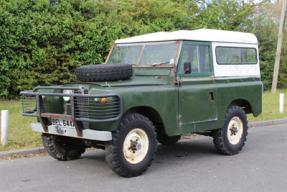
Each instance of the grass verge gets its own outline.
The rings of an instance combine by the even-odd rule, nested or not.
[[[263,97],[263,111],[258,117],[254,117],[251,113],[247,115],[249,123],[250,122],[258,121],[271,120],[276,119],[287,118],[287,89],[281,89],[274,93],[268,92],[264,92]],[[285,102],[284,103],[284,112],[282,113],[279,112],[279,97],[280,93],[284,93],[284,97]]]
[[[29,148],[33,148],[42,146],[41,140],[40,133],[34,132],[32,132],[30,123],[31,124],[33,122],[37,122],[37,118],[33,117],[22,116],[21,105],[20,101],[12,101],[0,100],[0,110],[9,110],[8,132],[8,145],[4,146],[3,147],[0,143],[0,151],[5,151],[18,149]],[[0,120],[1,122],[1,117]]]
[[[9,122],[8,145],[4,146],[0,146],[0,151],[5,151],[18,149],[29,148],[41,147],[42,146],[40,134],[41,133],[33,132],[32,133],[30,124],[37,121],[35,117],[27,117],[21,115],[21,105],[20,101],[12,101],[0,100],[0,110],[9,110]],[[279,94],[283,93],[287,96],[287,89],[282,89],[284,90],[279,90],[274,94],[270,92],[265,92],[263,95],[263,113],[259,115],[256,119],[252,114],[248,114],[248,121],[250,122],[267,120],[278,119],[287,117],[287,98],[286,96],[284,108],[285,108],[284,114],[279,112]]]

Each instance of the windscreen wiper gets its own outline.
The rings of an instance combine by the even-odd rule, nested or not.
[[[167,62],[155,63],[152,64],[152,66],[161,65],[165,64],[169,64],[170,62],[168,60]]]

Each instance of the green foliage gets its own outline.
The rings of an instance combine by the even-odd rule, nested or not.
[[[193,5],[196,9],[196,4],[191,2],[184,4],[170,1],[158,0],[140,1],[136,0],[122,1],[63,0],[59,1],[39,0],[8,0],[0,2],[0,96],[18,97],[19,91],[24,90],[31,89],[36,86],[55,85],[75,80],[75,70],[78,66],[90,64],[102,63],[107,55],[112,44],[116,39],[158,31],[167,31],[181,29],[193,29],[192,20],[188,17]]]
[[[264,15],[259,15],[254,21],[249,30],[256,35],[257,38],[259,43],[259,51],[260,67],[262,80],[264,84],[264,89],[268,90],[271,89],[272,84],[274,67],[275,57],[277,42],[277,38],[278,32],[277,25],[274,20],[266,18]]]
[[[61,84],[75,79],[75,68],[83,64],[98,63],[103,61],[101,54],[103,51],[98,48],[97,43],[101,41],[92,38],[89,34],[95,32],[96,30],[94,25],[89,25],[85,22],[79,11],[75,9],[76,2],[68,2],[62,1],[56,5],[50,5],[50,2],[46,0],[39,1],[23,0],[15,0],[11,1],[0,1],[0,67],[1,95],[6,95],[9,93],[10,97],[16,97],[20,90],[30,89],[38,85],[46,85]]]
[[[286,36],[287,38],[287,32],[285,31],[284,33],[285,39],[283,39],[282,47],[281,52],[281,57],[280,61],[279,72],[277,88],[286,88],[287,86],[287,41]]]
[[[259,43],[262,78],[267,88],[271,86],[276,44],[278,23],[273,19],[260,13],[258,6],[265,3],[255,4],[252,0],[245,4],[241,1],[227,0],[214,0],[209,4],[202,0],[193,1],[183,0],[107,0],[103,1],[85,0],[1,0],[0,5],[0,96],[8,98],[18,97],[20,91],[34,88],[36,86],[58,85],[75,80],[75,68],[82,65],[103,63],[115,39],[127,37],[160,31],[189,30],[201,28],[206,28],[253,32],[258,37]],[[287,63],[283,62],[279,78],[279,87],[285,87],[286,71]],[[286,57],[287,51],[283,52],[282,58]],[[284,46],[282,50],[287,50]]]
[[[281,10],[281,6],[279,1],[274,3],[266,2],[262,2],[262,3],[257,12],[256,17],[253,17],[249,24],[244,30],[255,34],[258,40],[259,44],[259,53],[261,76],[262,80],[264,84],[264,90],[270,90],[272,86],[273,77],[275,60],[277,46],[279,22],[279,18]],[[285,29],[284,35],[281,54],[280,66],[279,71],[278,81],[277,88],[287,88],[287,83],[286,79],[287,77],[287,38],[286,40],[287,33]],[[277,8],[278,15],[272,12]]]
[[[206,5],[206,7],[199,11],[199,14],[197,18],[200,25],[199,28],[205,28],[218,29],[223,30],[238,31],[242,30],[242,26],[248,26],[251,21],[250,19],[256,11],[257,4],[252,2],[244,5],[244,1],[224,0],[213,0],[212,3]],[[203,4],[206,1],[202,1]]]

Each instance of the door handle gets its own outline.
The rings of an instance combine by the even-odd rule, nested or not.
[[[213,92],[210,92],[210,101],[214,101],[214,97]]]

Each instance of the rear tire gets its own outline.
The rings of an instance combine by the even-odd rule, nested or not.
[[[122,119],[118,128],[113,134],[113,140],[106,143],[105,149],[106,161],[111,169],[116,173],[124,177],[134,177],[143,174],[148,168],[151,164],[153,159],[154,159],[157,148],[157,144],[155,128],[152,123],[148,118],[140,114],[132,113],[134,114],[129,114]]]
[[[60,140],[54,139],[51,138],[51,135],[43,133],[41,137],[42,137],[42,142],[44,147],[50,156],[58,160],[63,161],[71,160],[79,158],[85,151],[85,147],[83,145],[68,143],[61,142]]]
[[[247,139],[248,131],[248,123],[246,115],[244,111],[241,107],[237,106],[230,106],[227,110],[223,127],[220,129],[213,131],[213,136],[214,140],[213,141],[218,151],[226,155],[234,155],[240,152],[244,146]]]

